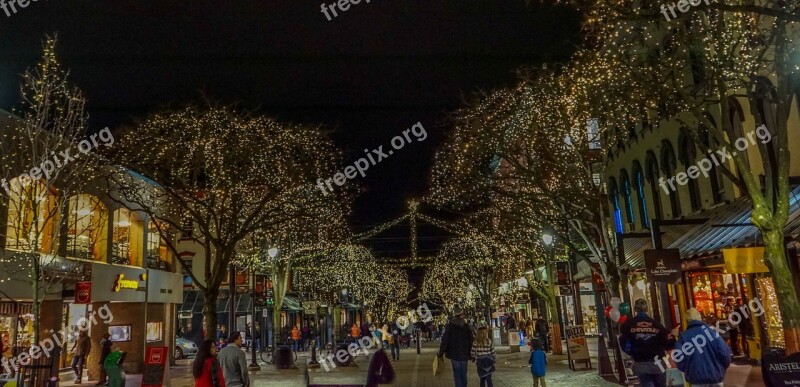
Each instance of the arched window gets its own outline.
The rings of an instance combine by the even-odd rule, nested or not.
[[[6,234],[6,247],[13,250],[34,251],[46,253],[50,253],[54,250],[55,238],[55,231],[54,226],[60,216],[59,208],[56,204],[57,196],[42,182],[29,179],[14,178],[7,183],[8,191],[8,210]]]
[[[633,177],[633,184],[636,194],[637,202],[642,225],[643,229],[649,229],[649,218],[645,194],[645,179],[641,165],[638,161],[634,161],[632,169]]]
[[[608,189],[609,199],[611,204],[611,208],[614,219],[615,231],[619,233],[624,232],[623,227],[619,199],[619,193],[617,184],[613,177],[609,178],[608,185]]]
[[[650,185],[650,190],[653,198],[654,212],[655,219],[663,220],[663,211],[660,199],[659,183],[660,173],[659,164],[656,156],[653,151],[648,151],[646,155],[646,177]]]
[[[697,158],[695,145],[690,136],[685,133],[681,133],[679,137],[679,158],[685,169],[688,171],[689,167],[695,166]],[[698,180],[700,171],[694,179],[690,175],[688,178],[687,185],[689,193],[691,207],[693,211],[699,211],[702,207],[702,203],[700,190]]]
[[[711,171],[709,174],[709,180],[711,185],[712,197],[715,204],[721,202],[724,192],[723,177],[721,168],[712,162],[711,165]],[[719,149],[719,142],[713,138],[713,133],[708,128],[705,123],[701,123],[698,128],[699,136],[702,139],[704,147],[712,151]],[[716,127],[716,123],[714,117],[707,113],[705,115],[708,122]]]
[[[67,256],[76,258],[105,261],[107,244],[108,215],[104,204],[94,196],[87,194],[80,194],[69,198],[68,215]]]
[[[778,148],[781,144],[779,139],[774,132],[777,127],[777,117],[776,113],[777,105],[777,93],[773,85],[770,80],[764,77],[758,77],[755,81],[754,89],[755,99],[755,107],[757,112],[756,119],[756,126],[765,125],[771,136],[769,143],[764,144],[767,152],[767,156],[770,161],[769,165],[773,168],[772,175],[777,177],[777,152]]]
[[[677,161],[672,144],[667,140],[662,140],[661,164],[664,177],[667,181],[675,181],[674,176],[675,177],[677,169]],[[681,213],[680,203],[678,190],[679,186],[676,182],[674,182],[675,191],[669,190],[669,200],[673,219],[680,217]]]
[[[112,251],[111,263],[137,266],[141,266],[142,261],[143,235],[143,223],[133,212],[126,208],[120,208],[113,212]]]
[[[620,176],[621,192],[624,202],[625,213],[628,224],[633,225],[635,221],[631,188],[630,180],[628,174],[626,170],[622,169],[620,172]]]
[[[743,124],[744,120],[744,114],[741,106],[735,97],[728,97],[728,115],[729,125],[726,131],[728,138],[728,142],[732,148],[727,150],[732,154],[735,152],[735,148],[733,148],[735,141],[740,138],[744,138]],[[737,152],[744,157],[745,164],[749,167],[749,158],[747,152]]]

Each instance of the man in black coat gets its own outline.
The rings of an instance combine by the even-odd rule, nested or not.
[[[445,355],[451,360],[455,382],[455,387],[467,387],[467,370],[472,344],[474,337],[471,329],[466,323],[463,318],[463,310],[459,307],[455,307],[453,311],[453,317],[447,325],[442,338],[438,357]]]

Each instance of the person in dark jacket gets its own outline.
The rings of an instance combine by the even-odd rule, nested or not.
[[[471,347],[474,339],[472,331],[469,326],[465,323],[463,316],[463,310],[459,307],[455,307],[453,311],[453,317],[446,327],[442,338],[438,356],[441,357],[445,355],[451,360],[455,382],[455,387],[467,387],[467,372],[468,362],[470,359]]]
[[[666,350],[671,350],[675,344],[675,336],[677,329],[672,333],[665,328],[662,324],[649,317],[647,313],[647,302],[643,299],[637,299],[634,306],[637,316],[625,322],[620,329],[621,333],[620,342],[621,349],[632,357],[634,361],[633,370],[639,381],[640,387],[666,387],[666,374],[664,369],[658,365],[660,360],[666,355]]]
[[[685,380],[693,386],[711,386],[722,385],[727,369],[731,362],[732,352],[718,333],[702,321],[702,317],[696,309],[692,308],[686,311],[686,317],[688,324],[686,331],[681,335],[675,346],[675,350],[672,355],[678,369],[684,373]],[[686,352],[683,346],[688,343]]]
[[[535,332],[542,346],[543,351],[546,352],[550,351],[549,344],[549,337],[548,339],[549,328],[548,324],[541,315],[539,316],[535,324]]]
[[[104,333],[102,339],[100,343],[101,349],[101,355],[99,363],[100,365],[100,379],[96,385],[98,386],[105,385],[107,381],[107,374],[105,369],[103,365],[106,359],[111,352],[113,342],[110,339],[110,333]]]

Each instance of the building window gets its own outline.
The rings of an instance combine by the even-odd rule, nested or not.
[[[56,205],[57,197],[41,182],[28,179],[24,180],[16,178],[8,182],[8,209],[6,239],[6,247],[13,250],[34,251],[45,253],[52,252],[54,245],[54,225],[59,217],[59,210]]]
[[[76,258],[103,261],[106,257],[106,251],[108,220],[106,207],[94,196],[86,194],[81,194],[69,198],[67,246],[67,256]]]
[[[743,109],[735,97],[729,97],[728,112],[729,125],[726,131],[728,138],[728,150],[731,154],[736,153],[735,151],[734,144],[737,139],[744,137],[743,127],[744,117]],[[745,165],[749,166],[749,158],[747,152],[738,152],[743,156]]]
[[[693,141],[687,134],[681,134],[679,141],[679,155],[682,163],[687,170],[690,166],[694,166],[696,162],[696,149]],[[687,183],[691,207],[693,211],[699,211],[702,207],[702,202],[698,179],[689,177]]]
[[[650,190],[652,195],[654,208],[654,215],[656,219],[661,220],[663,219],[663,211],[660,199],[660,190],[658,181],[660,177],[659,167],[657,159],[653,151],[648,151],[646,157],[646,176],[650,184]]]
[[[635,221],[633,203],[631,191],[631,186],[629,177],[626,170],[622,169],[620,173],[621,192],[624,202],[624,206],[627,223],[633,227]]]
[[[592,118],[587,121],[587,129],[588,137],[589,149],[601,149],[601,141],[599,133],[599,124],[597,118]]]
[[[634,161],[633,166],[633,178],[639,212],[643,229],[649,229],[649,218],[645,194],[645,180],[641,165],[638,161]]]
[[[618,188],[616,182],[613,178],[610,178],[608,184],[609,194],[609,198],[614,219],[615,230],[618,234],[624,232],[623,228],[622,219],[619,200],[619,195]]]
[[[114,212],[113,217],[112,246],[112,256],[110,260],[111,263],[137,266],[141,266],[141,262],[143,241],[143,223],[137,218],[135,214],[126,208],[120,208]]]
[[[171,271],[171,255],[166,241],[162,236],[165,232],[167,237],[171,238],[174,236],[168,230],[169,226],[164,222],[156,220],[152,220],[148,223],[147,248],[148,256],[147,267]]]
[[[671,179],[675,177],[677,166],[677,162],[674,149],[668,140],[662,140],[662,158],[661,162],[662,166],[662,170],[665,174],[664,178],[669,181]],[[677,191],[679,185],[675,183],[676,191],[669,191],[668,195],[673,219],[680,217],[681,213],[679,194]]]

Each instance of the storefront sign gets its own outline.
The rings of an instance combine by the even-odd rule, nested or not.
[[[91,292],[92,284],[89,280],[84,282],[77,282],[75,286],[75,299],[74,304],[91,304]]]
[[[751,247],[749,248],[741,248],[721,249],[724,258],[726,270],[730,273],[757,273],[768,272],[769,270],[765,262],[765,247]]]
[[[572,361],[589,359],[589,353],[584,331],[583,325],[577,325],[575,326],[570,326],[566,328],[567,345],[569,352],[570,358]]]
[[[159,347],[153,346],[147,348],[145,362],[145,367],[141,387],[159,387],[163,385],[164,373],[165,366],[168,355],[168,347]]]
[[[116,275],[114,283],[112,288],[112,292],[118,292],[122,289],[130,289],[135,290],[139,288],[139,284],[140,280],[143,281],[147,278],[145,274],[141,274],[139,280],[133,280],[125,279],[125,274],[120,273]]]
[[[771,381],[771,385],[776,387],[795,386],[800,385],[800,353],[796,353],[786,357],[780,356],[780,354],[766,352],[763,356],[762,361],[762,375]]]
[[[678,249],[662,249],[658,250],[645,250],[644,255],[647,278],[649,282],[660,282],[674,284],[681,280],[682,268],[681,269],[680,253]]]

